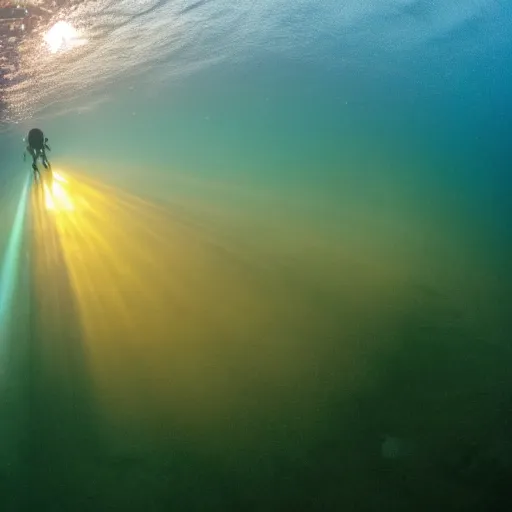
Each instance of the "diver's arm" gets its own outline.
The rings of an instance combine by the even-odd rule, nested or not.
[[[45,148],[49,151],[51,151],[51,149],[48,144],[45,144]]]

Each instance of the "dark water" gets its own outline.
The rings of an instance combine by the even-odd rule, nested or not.
[[[235,6],[214,2],[67,2],[47,16],[19,44],[17,80],[3,90],[3,131],[0,137],[0,510],[369,510],[507,510],[512,467],[511,278],[510,77],[510,9],[500,2],[339,2],[241,2]],[[41,126],[50,140],[53,174],[34,184],[22,156],[22,138],[33,125]],[[47,33],[60,18],[80,30],[64,47]]]

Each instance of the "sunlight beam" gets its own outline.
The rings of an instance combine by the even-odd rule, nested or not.
[[[15,289],[18,273],[19,257],[23,236],[23,230],[30,178],[27,177],[24,184],[11,231],[0,275],[0,350],[4,349],[6,339],[8,334],[9,322],[8,322],[11,303],[14,296]]]

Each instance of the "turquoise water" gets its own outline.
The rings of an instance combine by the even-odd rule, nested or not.
[[[212,2],[86,2],[63,6],[20,43],[21,81],[3,90],[6,106],[0,142],[0,254],[10,281],[1,281],[0,414],[0,501],[3,510],[353,510],[505,510],[511,471],[510,404],[512,246],[510,157],[511,83],[510,7],[495,1],[438,2],[408,1],[362,2],[240,2],[234,5]],[[32,184],[21,236],[16,218],[30,165],[22,162],[22,137],[37,124],[50,139],[54,183]],[[75,39],[51,54],[43,39],[58,18],[81,30]]]

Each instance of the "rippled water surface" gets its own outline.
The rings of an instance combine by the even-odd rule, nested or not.
[[[355,510],[507,510],[508,482],[512,476],[511,285],[512,238],[510,157],[512,8],[499,0],[365,0],[157,1],[22,1],[28,17],[0,23],[0,428],[0,510],[80,511],[85,510]],[[29,160],[23,162],[24,136],[37,125],[49,139],[52,174],[41,168],[42,182],[33,181]]]

